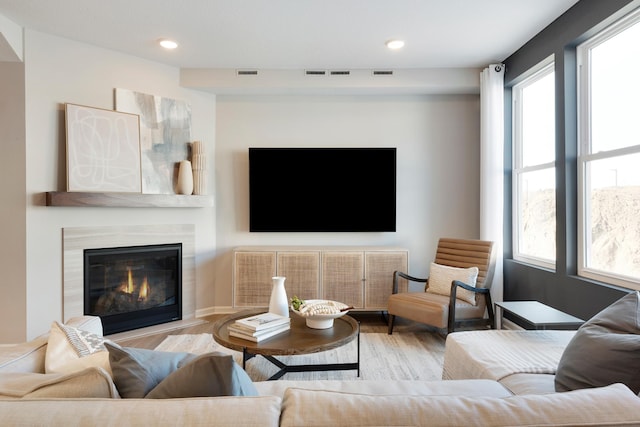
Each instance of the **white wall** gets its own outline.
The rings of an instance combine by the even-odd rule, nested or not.
[[[26,176],[26,197],[10,198],[2,209],[25,211],[26,226],[25,250],[15,252],[3,263],[22,270],[15,276],[27,283],[17,283],[18,304],[26,300],[26,308],[18,308],[24,317],[13,321],[26,326],[25,338],[31,338],[47,330],[52,320],[62,320],[62,227],[189,223],[196,224],[196,297],[199,314],[226,310],[231,304],[231,248],[241,245],[402,245],[410,250],[411,271],[417,275],[425,274],[439,236],[478,237],[479,99],[476,95],[428,96],[219,96],[180,87],[178,69],[92,46],[26,29],[24,42],[26,143],[24,149],[25,163],[17,168]],[[209,147],[210,187],[215,193],[216,208],[73,208],[44,206],[44,191],[65,190],[65,155],[64,102],[113,109],[113,88],[123,88],[187,101],[192,106],[192,139],[202,139]],[[247,150],[249,146],[394,146],[398,148],[398,232],[392,233],[248,233],[248,175]],[[13,317],[0,312],[0,325],[10,325]],[[4,327],[0,327],[0,341],[13,340]],[[3,157],[4,167],[12,161]]]
[[[116,52],[33,31],[27,29],[25,36],[26,138],[27,250],[26,254],[27,266],[27,334],[29,338],[46,331],[53,320],[62,320],[62,227],[152,224],[196,224],[196,257],[197,307],[206,307],[216,304],[212,299],[213,265],[216,249],[215,222],[215,208],[80,208],[44,206],[44,191],[66,190],[64,110],[64,102],[109,109],[114,108],[114,88],[123,88],[186,101],[192,108],[192,140],[201,140],[207,144],[210,164],[214,163],[215,129],[215,95],[184,89],[179,86],[179,70]],[[210,174],[209,188],[214,189],[214,173]]]
[[[217,236],[218,248],[215,294],[217,306],[231,304],[231,248],[242,245],[389,245],[407,247],[410,252],[410,270],[416,275],[426,274],[429,262],[433,259],[437,239],[442,236],[479,238],[479,95],[425,96],[219,96],[217,101],[216,155]],[[249,233],[248,228],[248,150],[249,146],[318,147],[352,146],[357,147],[372,146],[397,147],[397,233]]]

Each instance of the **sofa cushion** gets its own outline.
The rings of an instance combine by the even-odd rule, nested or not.
[[[479,271],[478,267],[462,268],[452,267],[438,264],[431,262],[427,292],[448,296],[450,295],[452,281],[458,280],[470,286],[475,287]],[[461,288],[456,289],[456,298],[467,302],[471,304],[476,305],[475,293]]]
[[[597,314],[581,326],[566,348],[559,362],[555,380],[555,390],[565,391],[591,387],[596,387],[616,383],[623,383],[636,393],[640,393],[640,292],[636,291],[626,295]]]
[[[202,355],[186,363],[170,374],[145,396],[157,399],[216,396],[257,396],[258,392],[245,371],[233,360],[233,356],[215,352]]]
[[[87,369],[71,373],[59,374],[25,373],[8,373],[0,374],[0,396],[4,398],[118,398],[119,396],[109,374],[101,368],[87,368]]]
[[[502,378],[499,382],[502,386],[506,387],[510,392],[516,395],[533,394],[540,394],[555,393],[554,379],[556,375],[550,374],[516,373]]]
[[[167,352],[136,348],[122,347],[114,343],[106,341],[105,345],[108,351],[109,359],[114,382],[122,398],[143,398],[155,387],[170,374],[178,368],[181,362],[194,359],[196,355],[189,353]]]
[[[508,376],[517,373],[555,374],[560,359],[566,346],[575,334],[575,331],[547,330],[476,330],[474,331],[461,331],[448,334],[445,343],[445,350],[443,366],[443,379],[491,379],[499,381]]]
[[[637,426],[640,412],[640,399],[624,385],[617,384],[602,388],[560,393],[493,398],[457,396],[420,396],[394,395],[378,396],[298,389],[292,388],[285,391],[281,421],[283,427],[304,425],[327,426],[423,426],[431,425],[448,426],[524,425],[529,426],[586,425],[614,425]]]
[[[0,353],[0,373],[7,372],[18,372],[27,373],[29,372],[44,373],[44,369],[48,336],[41,336],[24,343],[8,346],[2,346]]]
[[[56,321],[52,323],[49,336],[45,358],[45,373],[70,373],[83,370],[90,367],[99,367],[106,370],[107,372],[111,372],[109,364],[108,354],[103,344],[104,338],[100,335],[81,329],[66,325],[63,325]]]
[[[27,342],[13,345],[2,346],[0,353],[0,373],[5,372],[20,372],[45,373],[45,365],[47,345],[49,336],[48,332]],[[77,316],[69,319],[65,325],[88,331],[102,336],[102,325],[100,317],[94,316]]]
[[[0,401],[0,426],[11,426],[83,427],[90,426],[150,426],[157,427],[194,426],[213,427],[217,426],[278,427],[280,414],[281,399],[274,396],[262,397],[228,397],[161,400],[147,399],[68,399]]]
[[[406,395],[468,396],[489,397],[505,397],[512,396],[511,392],[500,383],[492,380],[452,380],[448,381],[434,380],[368,380],[364,381],[360,379],[346,380],[291,380],[281,379],[277,381],[258,381],[253,383],[260,395],[271,395],[282,397],[288,388],[331,391],[375,395],[389,395],[393,394]]]
[[[67,326],[73,327],[81,330],[89,332],[102,337],[103,335],[103,329],[101,319],[99,316],[82,315],[69,318],[64,324]]]

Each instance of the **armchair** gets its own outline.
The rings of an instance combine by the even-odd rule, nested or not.
[[[395,317],[398,316],[442,329],[446,328],[447,333],[453,332],[456,326],[467,325],[477,325],[494,327],[494,315],[490,292],[494,268],[492,254],[493,242],[478,240],[440,238],[434,262],[440,270],[442,266],[464,269],[476,266],[478,270],[475,287],[460,280],[452,280],[448,295],[443,292],[437,293],[429,289],[429,279],[414,277],[399,271],[394,272],[392,294],[388,300],[388,334],[392,334]],[[412,282],[425,283],[424,292],[399,292],[399,278]],[[465,299],[461,299],[461,294],[468,291]],[[488,318],[484,317],[486,310]]]

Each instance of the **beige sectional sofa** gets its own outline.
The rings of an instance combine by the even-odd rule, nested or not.
[[[281,380],[254,383],[259,396],[234,396],[163,399],[120,398],[109,372],[101,367],[90,367],[67,373],[45,374],[48,337],[44,335],[29,342],[10,347],[0,347],[0,426],[126,426],[135,425],[174,426],[178,425],[237,426],[378,426],[435,425],[445,426],[532,425],[640,425],[640,398],[627,387],[621,384],[562,393],[550,391],[546,380],[542,388],[535,387],[539,374],[527,373],[533,385],[528,394],[514,394],[511,389],[495,379],[455,379],[439,381],[295,381]],[[71,320],[66,324],[99,333],[95,318],[85,316]]]

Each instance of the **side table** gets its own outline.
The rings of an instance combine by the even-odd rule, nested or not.
[[[531,327],[526,329],[578,329],[584,322],[584,320],[568,314],[537,301],[505,301],[495,303],[496,309],[496,329],[501,329],[502,325],[503,316],[505,312],[510,314]]]

